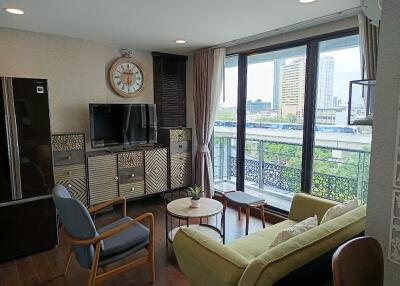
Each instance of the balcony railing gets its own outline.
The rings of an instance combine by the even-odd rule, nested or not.
[[[290,197],[293,193],[301,190],[301,154],[301,145],[290,143],[273,142],[265,140],[247,140],[246,144],[245,169],[245,185],[261,192],[271,191]],[[315,149],[326,156],[320,158],[317,152],[314,152],[314,168],[311,193],[318,196],[341,202],[356,198],[365,203],[367,198],[370,151],[316,146]],[[215,137],[213,149],[214,163],[214,179],[216,184],[224,182],[234,182],[236,177],[236,139],[229,137]],[[283,152],[270,151],[267,144],[277,144],[296,151],[290,154]],[[327,157],[326,154],[333,154]]]

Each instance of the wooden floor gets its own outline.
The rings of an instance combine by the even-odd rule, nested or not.
[[[63,275],[63,271],[66,261],[66,246],[61,235],[60,240],[60,245],[56,248],[12,261],[0,264],[0,286],[40,285],[57,286],[74,286],[87,284],[88,272],[80,267],[74,258],[67,277]],[[172,247],[167,251],[165,239],[165,210],[163,198],[154,197],[149,199],[133,202],[128,204],[128,215],[133,217],[146,212],[152,212],[155,217],[155,238],[156,282],[153,284],[148,284],[148,274],[146,265],[137,268],[126,272],[101,284],[105,286],[149,285],[188,285],[183,275],[180,271],[173,253]],[[226,242],[231,241],[243,235],[245,227],[245,217],[243,214],[241,221],[237,221],[237,211],[228,207],[226,219]],[[119,215],[118,211],[113,211],[96,217],[96,225],[103,225],[114,219]],[[261,228],[261,220],[252,217],[250,221],[250,233]]]

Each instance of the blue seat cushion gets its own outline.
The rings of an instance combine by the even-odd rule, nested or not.
[[[100,258],[102,259],[117,255],[127,251],[140,245],[143,247],[147,245],[149,240],[149,229],[141,224],[140,223],[136,223],[121,231],[115,234],[110,237],[103,240],[104,245],[102,250],[100,254]],[[124,217],[120,219],[97,230],[99,234],[101,234],[115,227],[133,220],[129,217]]]

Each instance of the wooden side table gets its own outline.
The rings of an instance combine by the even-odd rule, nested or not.
[[[265,228],[265,221],[264,210],[265,200],[251,195],[241,191],[232,191],[223,193],[223,198],[225,207],[227,207],[228,202],[234,204],[238,206],[238,219],[241,220],[241,209],[245,207],[246,213],[246,235],[248,235],[249,226],[249,222],[250,212],[251,208],[255,209],[259,209],[262,221],[263,228]]]
[[[222,242],[225,243],[225,208],[219,201],[208,198],[200,198],[200,208],[191,208],[191,199],[189,198],[182,198],[174,200],[168,203],[166,209],[166,245],[172,242],[177,230],[181,227],[189,227],[194,228],[210,237]],[[212,217],[216,215],[215,225],[208,224],[208,218]],[[173,218],[178,220],[178,225],[174,228],[172,221]],[[196,219],[200,220],[200,224],[191,224],[190,221]],[[218,224],[218,216],[220,216],[220,224]],[[183,225],[181,224],[181,220],[186,223]],[[206,222],[202,222],[204,218]]]

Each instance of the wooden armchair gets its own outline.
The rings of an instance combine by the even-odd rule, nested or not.
[[[117,198],[87,209],[80,201],[72,198],[67,190],[63,186],[57,185],[53,191],[53,199],[60,217],[66,237],[70,249],[65,270],[65,274],[67,273],[73,251],[80,266],[86,269],[90,270],[88,285],[91,286],[104,281],[124,271],[145,263],[149,263],[150,282],[155,282],[154,250],[154,218],[152,213],[146,213],[134,219],[126,216],[126,198]],[[122,217],[110,224],[98,229],[97,230],[90,215],[108,206],[123,203],[122,212]],[[111,267],[109,266],[145,248],[147,249],[147,255],[121,265],[119,266]],[[148,228],[141,224],[140,221],[148,220]],[[98,268],[102,268],[104,272],[98,273]]]

